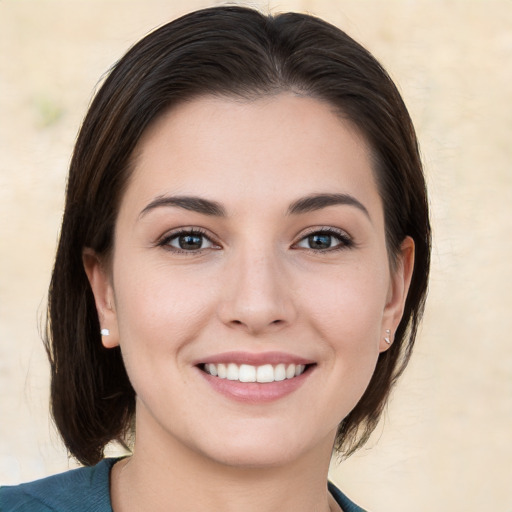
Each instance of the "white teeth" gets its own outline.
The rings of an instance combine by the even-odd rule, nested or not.
[[[218,364],[220,365],[217,365],[217,374],[219,378],[223,378],[223,379],[227,378],[227,370],[226,365],[222,364]],[[214,366],[216,365],[212,365],[210,366]]]
[[[224,364],[223,363],[217,364],[210,363],[204,365],[205,371],[211,375],[224,379],[243,382],[249,382],[268,383],[276,381],[281,381],[299,376],[305,371],[305,365],[300,365],[291,364],[287,365],[282,363],[276,365],[266,364],[258,367],[246,364],[238,365],[234,363]]]
[[[230,363],[227,367],[227,379],[230,380],[238,380],[239,376],[238,366],[236,364]]]
[[[298,376],[303,373],[305,369],[305,365],[296,365],[295,370],[295,376]]]
[[[277,381],[281,381],[286,379],[286,369],[284,364],[279,364],[275,367],[274,372],[274,380]]]
[[[256,382],[256,368],[253,366],[244,364],[239,366],[239,376],[238,380],[241,382]]]
[[[259,366],[257,369],[256,377],[256,381],[260,383],[267,383],[275,381],[274,376],[274,370],[272,366],[273,365],[268,364],[267,365]]]

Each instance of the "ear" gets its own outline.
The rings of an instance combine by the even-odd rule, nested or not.
[[[415,245],[413,239],[407,235],[401,245],[397,260],[391,275],[389,290],[383,317],[382,330],[379,346],[380,352],[383,352],[391,346],[394,334],[402,318],[406,300],[410,285],[414,267]]]
[[[105,348],[113,348],[119,345],[119,339],[117,319],[115,308],[114,293],[110,276],[104,264],[95,251],[89,248],[85,248],[82,253],[82,261],[92,290],[94,295],[99,321],[101,329],[108,329],[109,335],[102,335],[102,342]]]

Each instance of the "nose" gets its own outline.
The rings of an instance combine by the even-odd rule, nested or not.
[[[253,335],[260,335],[282,329],[293,322],[297,315],[291,284],[287,279],[285,271],[277,256],[267,253],[257,253],[242,257],[230,262],[226,271],[221,300],[218,309],[219,318],[227,326],[245,331]]]

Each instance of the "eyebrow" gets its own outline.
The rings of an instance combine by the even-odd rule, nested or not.
[[[288,214],[301,214],[322,209],[330,206],[339,205],[347,205],[355,207],[360,210],[371,220],[368,210],[363,204],[354,197],[348,194],[325,194],[313,194],[299,199],[290,205],[288,210]]]
[[[160,207],[177,207],[192,211],[209,216],[214,216],[225,217],[226,215],[225,209],[218,202],[194,196],[159,196],[152,201],[143,209],[139,215],[139,219],[150,211]]]
[[[209,216],[226,217],[227,215],[223,206],[218,202],[194,196],[159,196],[149,203],[139,214],[139,219],[152,210],[161,207],[177,207]],[[299,199],[290,205],[287,213],[293,215],[297,215],[319,210],[330,206],[341,205],[347,205],[355,207],[362,211],[371,221],[369,213],[365,206],[355,198],[348,194],[321,194],[313,194]]]

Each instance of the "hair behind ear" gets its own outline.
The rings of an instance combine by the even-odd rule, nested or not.
[[[135,408],[135,396],[124,367],[119,348],[107,349],[102,344],[94,297],[80,258],[70,268],[66,263],[67,253],[72,252],[73,243],[61,238],[49,291],[47,324],[45,343],[51,367],[51,409],[54,420],[69,451],[84,465],[94,465],[102,458],[105,445],[114,439],[123,444],[130,427]]]

